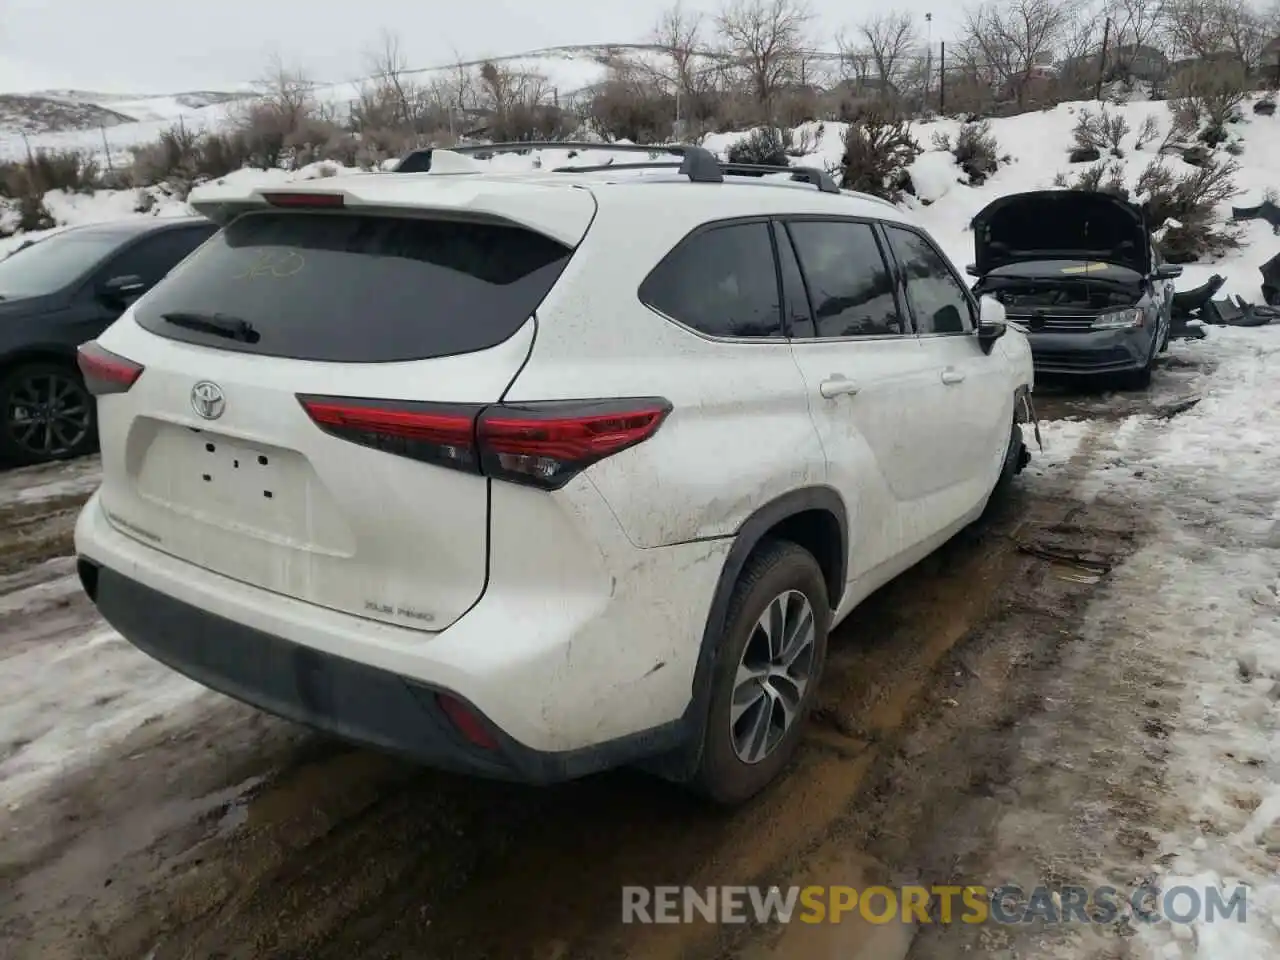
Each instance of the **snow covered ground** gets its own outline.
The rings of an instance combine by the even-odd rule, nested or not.
[[[1125,956],[1154,960],[1241,960],[1280,955],[1280,622],[1280,329],[1211,329],[1207,340],[1174,343],[1172,359],[1205,368],[1194,407],[1169,418],[1152,410],[1121,418],[1104,448],[1074,482],[1074,496],[1144,504],[1155,529],[1140,551],[1113,572],[1090,604],[1083,638],[1123,649],[1170,682],[1163,692],[1175,698],[1161,732],[1163,787],[1152,792],[1140,826],[1157,839],[1159,855],[1144,860],[1121,848],[1106,850],[1102,877],[1154,875],[1166,888],[1178,882],[1251,887],[1247,923],[1140,926]],[[65,560],[0,580],[0,732],[0,810],[19,807],[141,725],[190,723],[208,701],[200,689],[141,656],[106,628],[88,621],[54,639],[6,631],[5,624],[32,611],[57,612],[76,588]],[[929,150],[917,161],[912,175],[928,206],[913,200],[918,216],[960,266],[972,257],[967,224],[973,213],[1000,194],[1049,186],[1058,172],[1071,170],[1066,157],[1079,104],[992,123],[993,132],[1010,161],[979,189],[960,184],[950,154]],[[1280,252],[1280,239],[1263,223],[1245,224],[1241,249],[1220,261],[1189,266],[1178,286],[1194,287],[1216,271],[1229,279],[1224,293],[1260,300],[1258,265]],[[1236,205],[1253,204],[1280,179],[1280,118],[1247,115],[1235,130],[1243,141]],[[1023,480],[1032,494],[1049,488],[1068,461],[1078,457],[1097,424],[1086,418],[1045,424],[1046,451]],[[89,196],[49,195],[48,207],[67,226],[135,214],[133,191]],[[92,482],[91,466],[46,474],[37,486],[15,487],[13,478],[0,482],[0,509],[16,502],[26,509]],[[821,166],[840,157],[841,124],[810,129],[817,146],[807,161]],[[1149,114],[1168,127],[1163,103],[1131,103],[1119,108],[1135,131]],[[1034,955],[1077,960],[1092,956],[1083,942],[1063,937]],[[295,173],[242,171],[232,176],[251,182],[315,177],[330,172],[314,166]],[[1125,175],[1131,184],[1153,155],[1126,143]],[[511,167],[568,162],[563,156],[501,157],[493,163]],[[917,124],[916,137],[927,148],[935,130],[955,134],[957,122]],[[1028,733],[1028,750],[1050,740],[1056,717]],[[185,203],[164,200],[150,215],[184,215]],[[733,137],[711,137],[706,145],[724,151]],[[1065,755],[1056,759],[1087,768],[1091,758]],[[1070,683],[1080,662],[1063,665],[1063,683]],[[1051,854],[1054,834],[1037,834]],[[20,241],[0,239],[0,255]],[[1111,707],[1105,700],[1095,705],[1102,718]]]

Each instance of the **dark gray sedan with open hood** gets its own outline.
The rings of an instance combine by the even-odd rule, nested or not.
[[[1148,385],[1156,354],[1168,346],[1174,280],[1183,268],[1159,262],[1142,209],[1108,193],[1058,189],[1006,195],[988,205],[972,219],[976,261],[967,269],[977,280],[973,294],[991,296],[1004,305],[1009,322],[1026,332],[1037,373],[1052,375],[1122,375],[1136,388]]]

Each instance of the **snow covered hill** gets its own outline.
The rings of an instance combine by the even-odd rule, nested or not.
[[[24,157],[28,142],[35,149],[103,151],[102,127],[109,127],[108,140],[114,153],[150,140],[180,119],[191,130],[215,129],[226,120],[228,104],[252,94],[251,84],[238,89],[157,95],[135,95],[52,89],[0,94],[0,160]],[[619,57],[647,64],[658,71],[669,70],[668,57],[654,46],[641,44],[602,44],[548,48],[489,59],[510,72],[539,77],[544,87],[560,99],[572,98],[602,82],[612,61]],[[314,93],[317,100],[342,114],[360,94],[365,79],[317,82]],[[414,82],[429,86],[433,79],[445,80],[459,69],[477,69],[484,60],[407,70]]]

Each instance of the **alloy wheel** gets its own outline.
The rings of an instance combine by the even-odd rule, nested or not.
[[[20,379],[10,388],[5,411],[5,427],[15,445],[25,452],[41,459],[50,459],[65,455],[81,446],[92,429],[92,399],[85,388],[72,374],[40,369]]]
[[[812,676],[816,634],[814,613],[808,598],[800,591],[790,590],[775,597],[757,620],[745,645],[736,674],[730,708],[730,731],[733,748],[739,760],[747,764],[759,763],[773,752],[796,720]]]

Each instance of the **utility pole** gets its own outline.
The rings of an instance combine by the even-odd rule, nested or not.
[[[1106,66],[1106,60],[1110,38],[1111,22],[1110,16],[1105,20],[1104,30],[1104,34],[1100,56],[1097,78],[1094,93],[1094,100],[1101,100],[1101,95]]]
[[[939,114],[945,113],[945,82],[946,72],[945,41],[942,41],[940,45],[939,76]]]
[[[926,24],[926,60],[924,73],[923,108],[927,109],[931,84],[932,64],[932,45],[931,40],[932,12],[927,12],[924,17]]]

